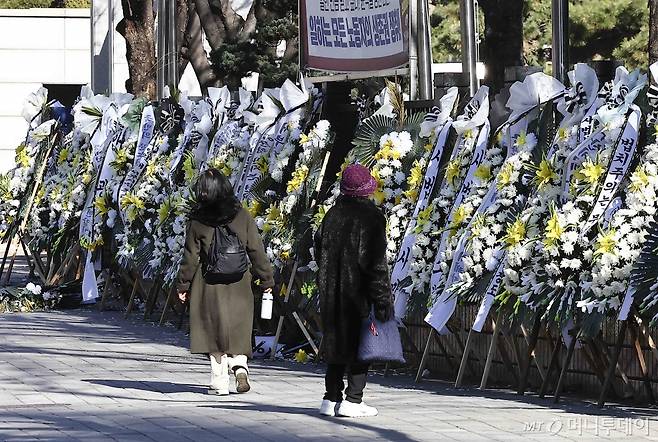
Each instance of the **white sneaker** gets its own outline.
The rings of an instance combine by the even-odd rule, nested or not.
[[[228,386],[210,386],[208,390],[208,394],[222,396],[229,395],[229,390]]]
[[[374,407],[369,406],[362,402],[359,404],[347,401],[343,401],[338,408],[336,414],[343,417],[368,417],[377,416],[378,410]]]
[[[319,411],[321,415],[326,416],[330,416],[332,417],[336,415],[336,410],[341,403],[342,402],[333,402],[326,399],[322,401]]]

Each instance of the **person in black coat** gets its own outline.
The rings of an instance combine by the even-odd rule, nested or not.
[[[321,414],[331,416],[337,415],[350,417],[375,416],[378,410],[363,403],[362,399],[369,364],[359,362],[357,356],[361,325],[372,309],[378,321],[387,321],[393,317],[393,299],[390,284],[390,276],[386,256],[386,218],[369,198],[377,188],[377,183],[366,167],[359,165],[349,165],[343,173],[341,181],[341,195],[326,215],[315,237],[315,256],[319,268],[317,278],[320,297],[320,312],[322,321],[324,356],[328,364],[325,380],[326,392],[320,410]],[[342,396],[344,386],[343,378],[346,371],[348,383],[345,402]]]

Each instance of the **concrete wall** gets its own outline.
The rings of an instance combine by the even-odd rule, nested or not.
[[[120,0],[93,0],[91,9],[0,9],[0,174],[14,166],[14,149],[24,138],[28,126],[21,115],[24,101],[28,94],[35,91],[42,85],[83,85],[92,83],[92,62],[94,67],[93,89],[98,93],[125,92],[125,82],[128,77],[125,40],[118,32],[114,31],[111,40],[108,31],[110,23],[108,13],[108,2],[113,4],[113,28],[123,17]],[[202,94],[192,67],[188,65],[178,87],[193,97]],[[108,84],[110,68],[112,66],[112,85]],[[110,61],[110,41],[112,42],[112,61]],[[94,49],[92,58],[92,39]],[[93,39],[92,34],[92,16],[93,20]]]
[[[14,165],[13,151],[25,136],[27,125],[21,114],[25,97],[43,84],[74,84],[81,85],[89,83],[91,79],[90,46],[90,11],[86,9],[26,9],[22,10],[0,9],[0,172],[4,172]]]

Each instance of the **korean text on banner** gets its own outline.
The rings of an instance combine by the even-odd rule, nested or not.
[[[329,71],[344,72],[384,70],[399,67],[408,62],[408,23],[407,2],[400,0],[301,0],[301,27],[303,47],[303,56],[302,67]]]

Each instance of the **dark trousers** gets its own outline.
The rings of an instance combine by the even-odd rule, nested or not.
[[[369,364],[365,363],[354,363],[349,365],[343,364],[328,364],[325,380],[326,391],[324,399],[334,402],[341,402],[343,398],[343,390],[345,386],[343,379],[347,370],[347,389],[345,390],[346,400],[357,404],[362,402],[363,392],[366,385],[366,381]]]

